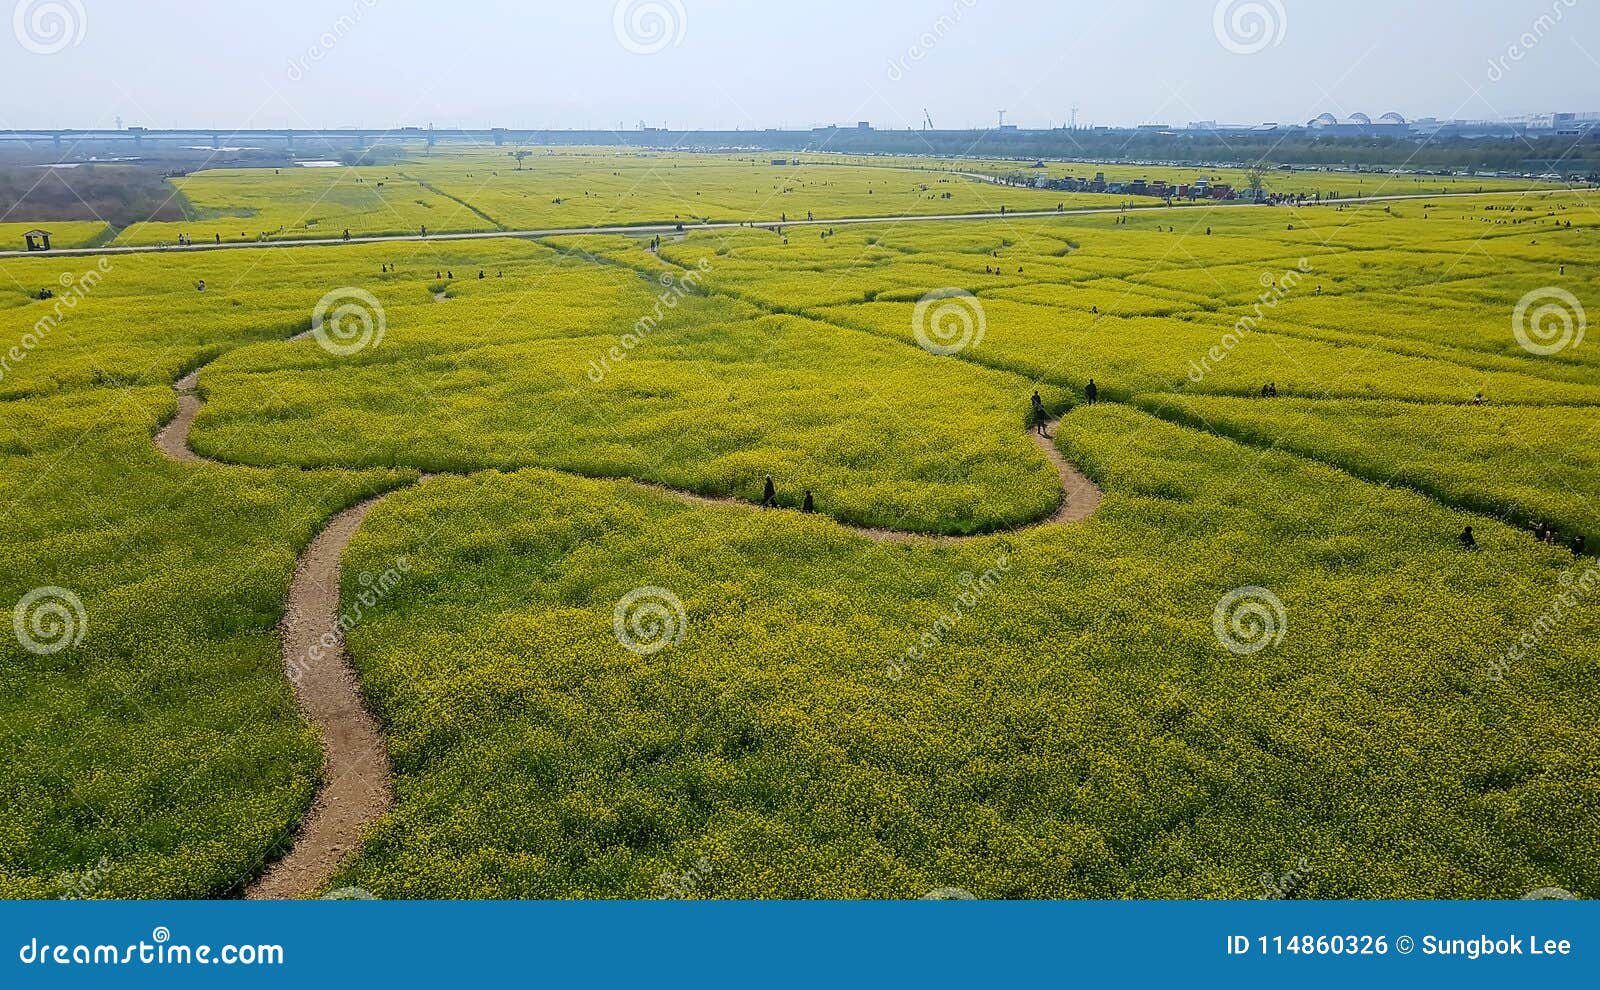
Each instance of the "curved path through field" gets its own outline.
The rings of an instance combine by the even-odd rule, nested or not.
[[[386,812],[393,803],[390,764],[378,724],[364,704],[357,678],[345,655],[340,626],[342,556],[370,511],[387,496],[382,494],[338,514],[317,535],[298,561],[279,629],[284,666],[302,711],[320,729],[326,763],[315,803],[287,853],[244,889],[250,899],[284,899],[312,895],[326,885],[346,856],[357,848],[364,830]],[[1051,421],[1044,433],[1029,433],[1060,476],[1064,497],[1050,517],[1018,528],[1014,532],[1086,520],[1098,509],[1103,492],[1067,460],[1048,435],[1059,421]],[[183,464],[222,463],[199,456],[189,445],[190,433],[202,405],[197,369],[173,384],[179,405],[175,417],[154,436],[154,445],[167,457]],[[940,536],[895,530],[845,526],[854,533],[874,541],[904,544],[939,544],[963,542],[990,536]],[[715,498],[665,486],[635,481],[639,485],[701,505],[754,507],[752,503],[735,498]]]

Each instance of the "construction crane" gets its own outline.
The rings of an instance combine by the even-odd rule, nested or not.
[[[936,129],[927,108],[925,108],[924,111],[926,125],[924,130],[931,131]]]

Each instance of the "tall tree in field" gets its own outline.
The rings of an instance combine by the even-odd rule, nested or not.
[[[1265,199],[1268,192],[1266,177],[1271,169],[1270,165],[1263,160],[1259,160],[1247,171],[1247,187],[1253,202],[1259,202]]]

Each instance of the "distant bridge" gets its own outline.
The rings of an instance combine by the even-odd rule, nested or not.
[[[477,129],[414,127],[393,128],[251,129],[199,128],[165,129],[130,127],[122,129],[0,129],[0,141],[67,148],[77,145],[181,146],[220,149],[231,147],[334,148],[369,147],[381,143],[414,144],[462,143],[504,145],[597,145],[668,148],[689,145],[700,146],[807,147],[830,131],[751,131],[573,130],[492,128]]]

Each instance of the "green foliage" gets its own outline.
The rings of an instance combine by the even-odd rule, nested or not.
[[[164,461],[149,442],[152,433],[173,411],[172,393],[164,388],[96,389],[0,405],[0,503],[8,507],[0,526],[0,596],[10,620],[12,606],[35,587],[62,587],[81,598],[86,619],[82,645],[45,656],[25,651],[8,624],[0,645],[0,756],[0,897],[200,897],[222,893],[251,876],[308,809],[321,765],[317,737],[297,713],[284,676],[275,630],[297,554],[328,515],[396,482],[387,476],[181,466]]]
[[[95,895],[220,895],[257,868],[309,804],[318,768],[315,737],[293,710],[274,631],[296,554],[338,509],[429,472],[450,472],[386,499],[349,549],[345,597],[403,553],[414,570],[350,635],[350,652],[393,748],[398,803],[338,878],[386,896],[912,896],[956,886],[983,896],[1250,896],[1304,858],[1312,866],[1304,897],[1517,896],[1541,886],[1600,892],[1591,836],[1600,811],[1600,756],[1587,707],[1600,608],[1590,599],[1548,615],[1584,563],[1519,531],[1521,514],[1595,532],[1585,421],[1600,399],[1592,342],[1537,356],[1515,344],[1510,314],[1531,288],[1566,287],[1594,312],[1600,217],[1577,196],[1545,193],[1337,209],[1157,209],[1107,216],[916,225],[689,233],[650,253],[643,239],[614,236],[115,256],[8,259],[0,309],[0,497],[0,603],[52,584],[80,593],[90,622],[81,646],[42,657],[1,640],[0,894],[51,897],[93,873]],[[183,232],[284,236],[316,214],[320,237],[428,225],[435,230],[689,217],[1025,207],[1032,197],[931,172],[700,158],[535,157],[523,172],[479,152],[373,169],[193,176],[184,184],[204,211],[260,213],[192,222]],[[1031,390],[1065,411],[1093,377],[1103,402],[1067,413],[1057,443],[1108,495],[1089,523],[1003,532],[1054,510],[1058,478],[1023,431]],[[649,658],[622,649],[612,627],[618,599],[650,584],[678,594],[688,619],[683,642]],[[1286,607],[1283,642],[1250,657],[1224,650],[1211,625],[1218,599],[1246,585],[1270,589]],[[348,287],[370,292],[384,312],[382,343],[341,356],[303,337],[319,299]],[[952,288],[975,294],[983,339],[941,358],[916,345],[917,302]],[[170,382],[203,365],[196,449],[240,467],[169,465],[149,445],[173,405]],[[751,501],[770,472],[786,507],[814,489],[820,515],[703,504],[637,481]],[[28,293],[93,269],[105,276],[59,313]],[[875,540],[838,523],[989,536],[961,543]],[[1481,554],[1454,542],[1472,524]],[[1505,662],[1529,629],[1538,643]]]
[[[433,482],[385,502],[349,552],[354,570],[407,554],[416,570],[379,618],[355,632],[351,647],[392,742],[403,800],[336,885],[356,884],[386,897],[653,897],[676,893],[685,870],[705,860],[689,893],[703,897],[914,897],[952,885],[985,897],[1260,896],[1259,878],[1307,858],[1315,867],[1303,897],[1516,896],[1552,882],[1590,891],[1600,879],[1583,838],[1600,804],[1594,733],[1569,698],[1583,687],[1600,611],[1576,614],[1504,685],[1483,677],[1511,630],[1533,620],[1567,562],[1503,527],[1483,526],[1486,554],[1465,558],[1449,538],[1464,518],[1417,496],[1379,488],[1281,454],[1247,458],[1235,444],[1102,405],[1062,421],[1062,446],[1103,480],[1111,496],[1091,523],[950,547],[879,548],[825,520],[746,509],[702,509],[625,484],[582,481],[538,471]],[[1214,603],[1240,583],[1272,587],[1288,608],[1281,647],[1249,658],[1224,652],[1210,628]],[[613,604],[640,584],[671,588],[685,604],[684,641],[651,658],[624,651],[613,636]],[[1005,559],[1010,571],[918,661],[904,656],[981,573]],[[1308,531],[1307,520],[1338,520],[1336,531]]]

